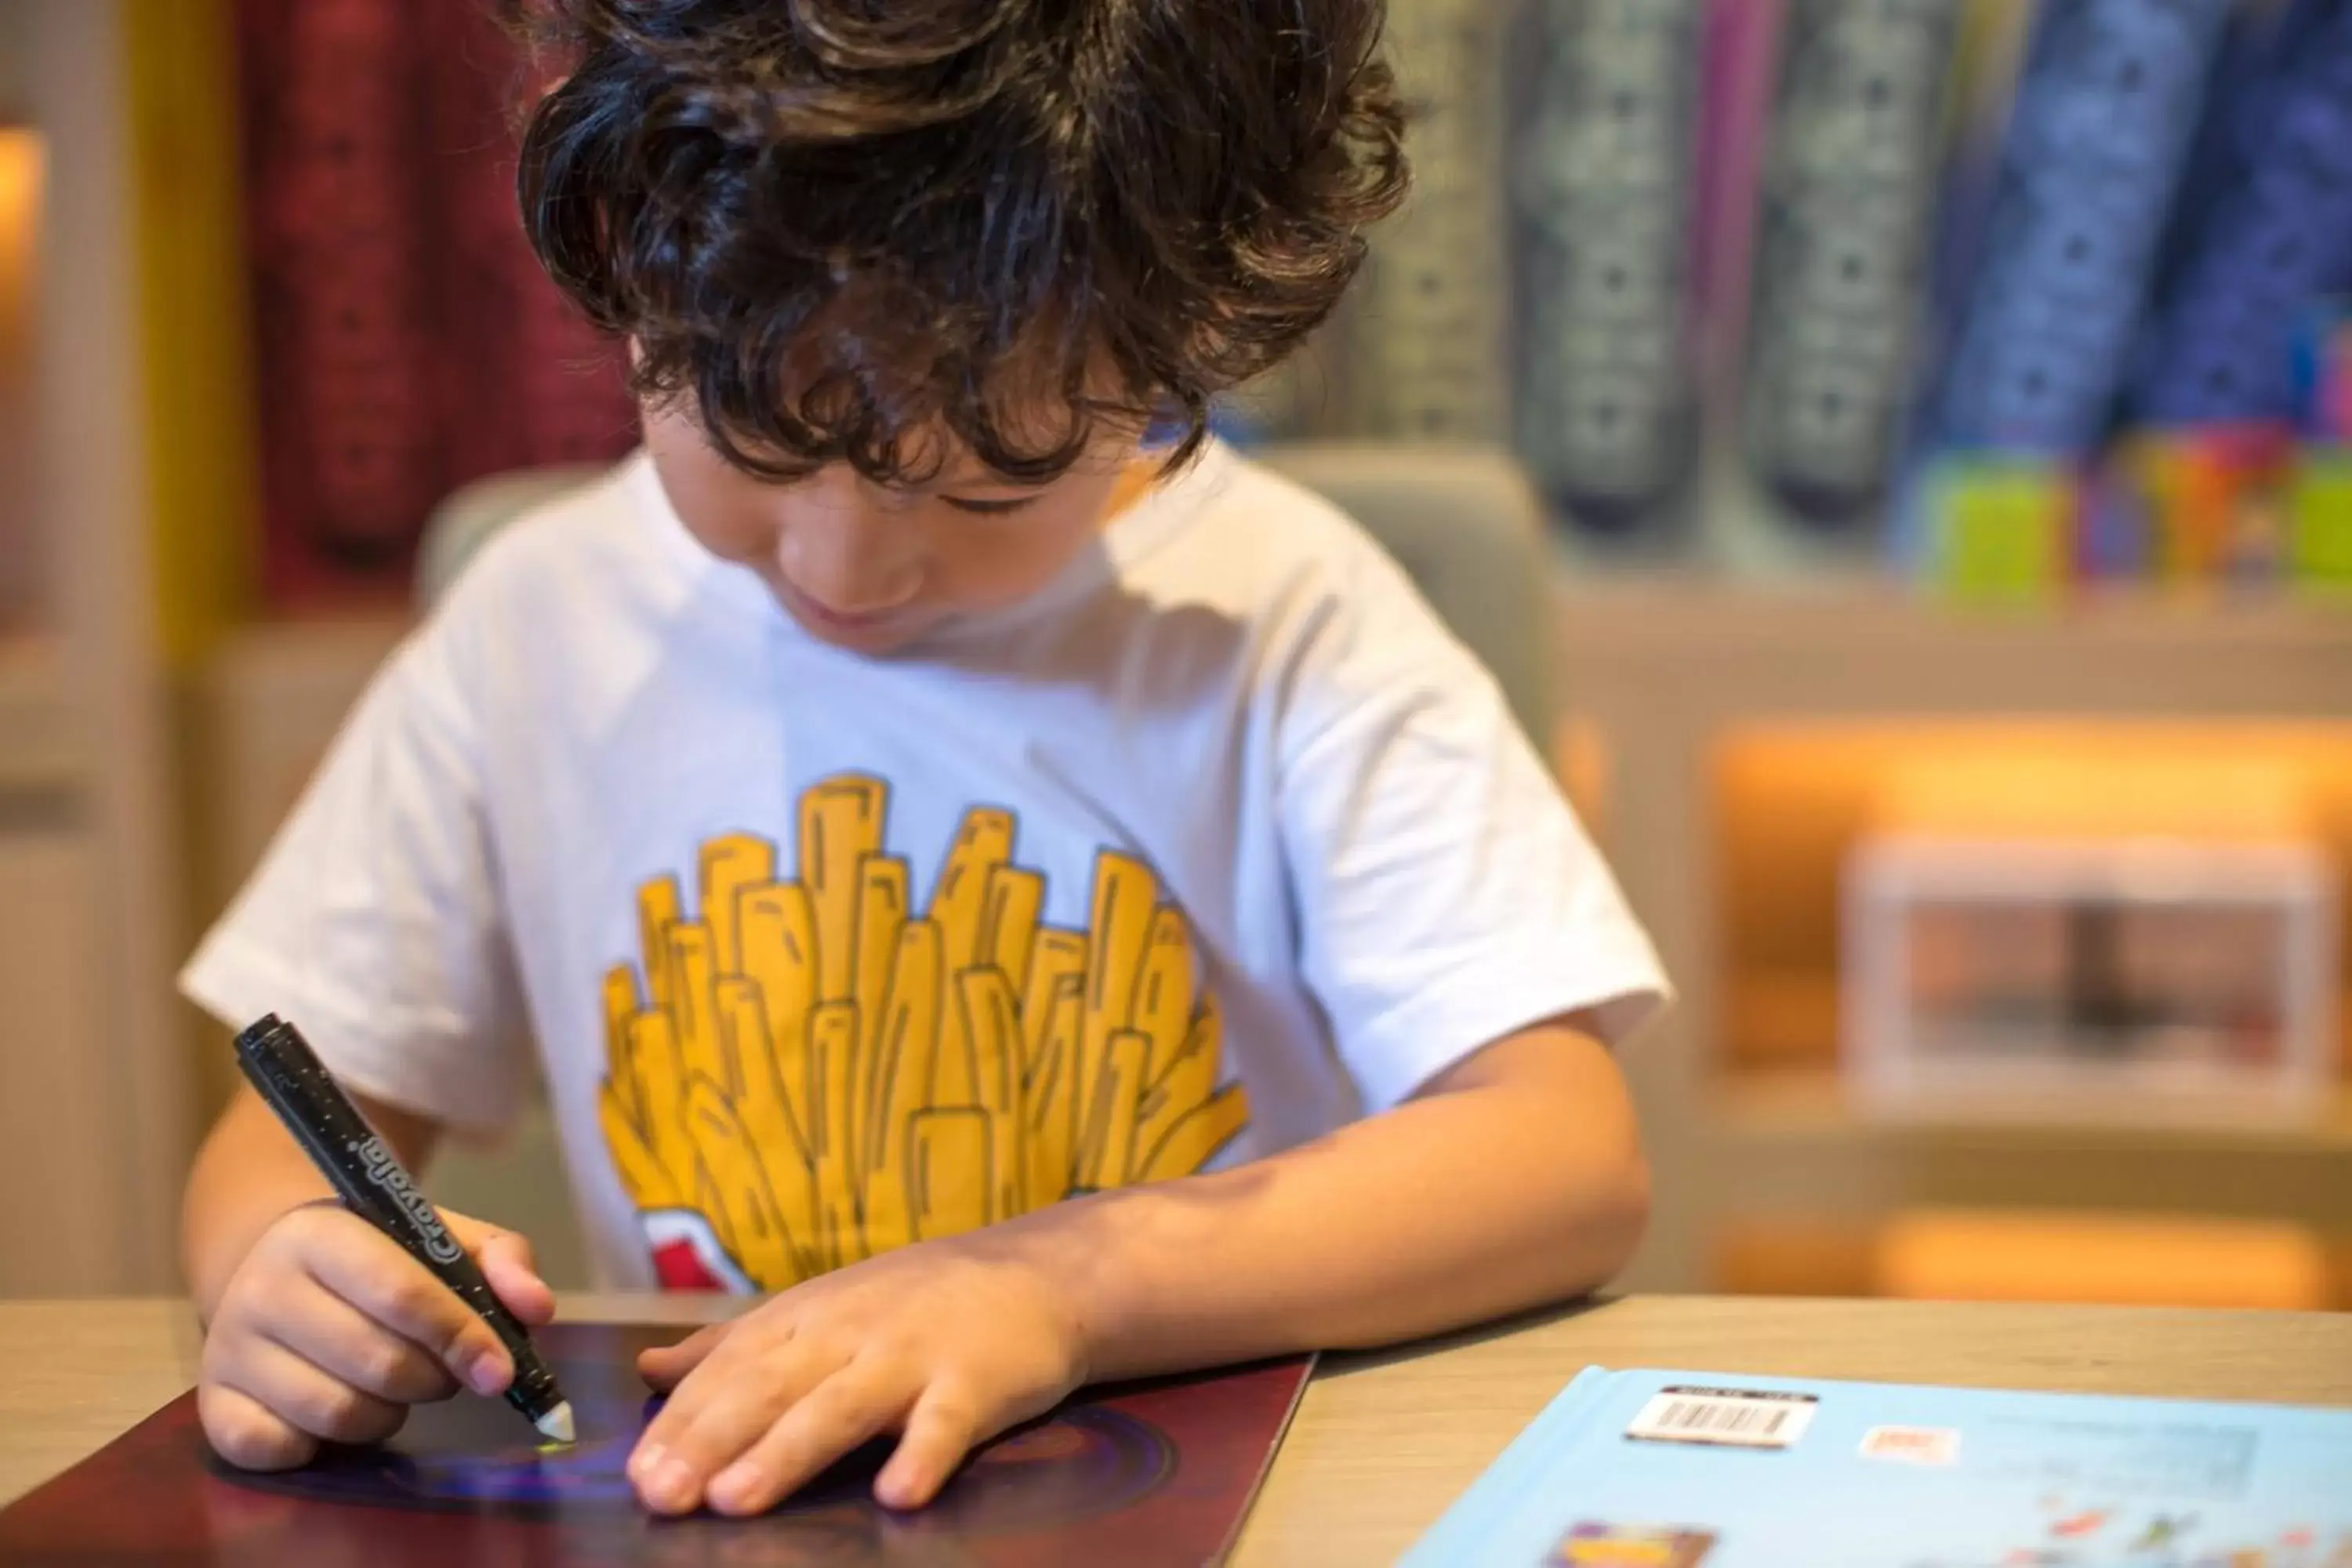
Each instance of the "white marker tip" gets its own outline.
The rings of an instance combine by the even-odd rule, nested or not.
[[[568,1402],[561,1402],[534,1422],[535,1426],[546,1436],[557,1442],[570,1444],[576,1441],[576,1426],[573,1412]]]

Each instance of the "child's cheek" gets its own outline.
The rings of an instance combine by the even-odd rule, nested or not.
[[[961,607],[978,609],[1001,608],[1014,605],[1045,587],[1069,564],[1091,535],[1091,530],[1076,530],[1064,526],[1033,529],[999,528],[961,544],[944,564],[947,593]]]

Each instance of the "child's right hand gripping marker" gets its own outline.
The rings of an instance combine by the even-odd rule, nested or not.
[[[275,1221],[248,1249],[214,1308],[204,1345],[196,1395],[207,1440],[228,1463],[249,1469],[282,1469],[307,1462],[323,1442],[355,1444],[381,1440],[399,1429],[410,1405],[448,1397],[463,1386],[486,1395],[500,1393],[514,1374],[512,1361],[488,1322],[381,1231],[333,1201],[299,1205]],[[520,1236],[445,1210],[440,1217],[476,1260],[508,1309],[530,1326],[552,1318],[553,1294],[535,1272],[529,1244]]]

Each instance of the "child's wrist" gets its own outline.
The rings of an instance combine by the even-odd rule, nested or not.
[[[1128,1204],[1107,1195],[1061,1203],[995,1228],[1006,1257],[1037,1279],[1053,1310],[1059,1314],[1080,1382],[1092,1381],[1101,1368],[1116,1366],[1122,1360],[1118,1284],[1127,1251],[1115,1221],[1127,1216],[1108,1212],[1129,1209]]]

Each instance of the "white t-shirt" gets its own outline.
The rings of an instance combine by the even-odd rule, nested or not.
[[[1436,620],[1396,566],[1331,506],[1218,446],[1124,513],[1040,595],[882,660],[835,651],[799,632],[751,573],[709,556],[682,527],[646,458],[505,529],[377,677],[260,868],[183,975],[190,996],[236,1026],[271,1010],[291,1018],[350,1086],[464,1129],[496,1129],[518,1109],[537,1051],[598,1272],[608,1285],[775,1287],[910,1238],[954,1232],[1084,1190],[1176,1175],[1279,1150],[1395,1103],[1476,1047],[1545,1017],[1589,1006],[1615,1038],[1664,993],[1659,963],[1614,882],[1485,672]]]

